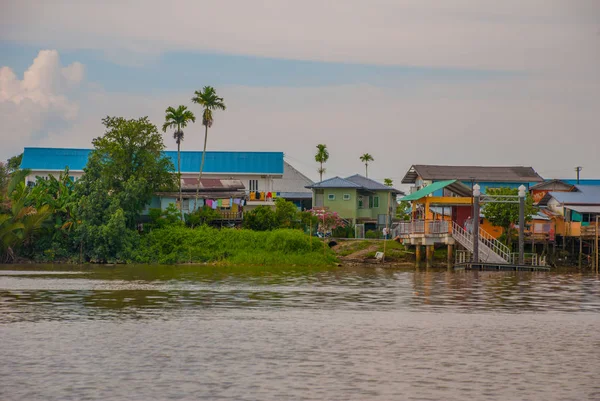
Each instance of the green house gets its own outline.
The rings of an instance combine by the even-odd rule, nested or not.
[[[361,223],[385,225],[387,216],[395,216],[397,203],[396,199],[397,195],[404,195],[403,192],[357,174],[346,178],[334,177],[306,187],[313,190],[313,207],[324,207],[333,212],[337,212],[340,217],[350,221],[354,224]]]

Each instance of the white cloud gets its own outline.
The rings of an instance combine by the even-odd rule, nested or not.
[[[69,98],[84,79],[84,66],[78,62],[65,67],[61,65],[59,55],[56,50],[42,50],[34,60],[32,64],[23,74],[23,79],[19,79],[15,73],[8,67],[0,67],[0,115],[3,125],[1,133],[3,148],[14,153],[18,152],[20,147],[34,139],[45,135],[48,128],[52,126],[63,127],[77,118],[79,106],[76,102]]]

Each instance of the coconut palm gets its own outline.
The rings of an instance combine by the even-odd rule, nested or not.
[[[368,178],[368,163],[374,161],[374,159],[370,154],[366,153],[361,156],[360,155],[360,159],[364,164],[365,162],[365,171],[366,175],[364,175]]]
[[[205,134],[203,151],[198,179],[196,194],[194,205],[194,210],[196,210],[196,206],[199,194],[200,185],[204,166],[207,140],[208,128],[211,127],[214,121],[212,111],[217,109],[226,110],[226,106],[223,101],[223,98],[217,96],[215,89],[210,86],[206,86],[200,91],[195,91],[195,95],[192,99],[193,102],[203,106],[202,123],[205,127]]]
[[[315,156],[315,158],[316,162],[320,163],[320,167],[317,170],[320,176],[320,181],[324,180],[323,179],[323,174],[326,170],[327,169],[323,168],[323,163],[325,163],[328,161],[329,155],[326,144],[319,144],[316,146],[318,150]]]
[[[392,179],[388,178],[385,178],[384,181],[384,185],[389,186],[387,187],[391,187],[393,186],[393,182]]]
[[[182,129],[186,127],[189,122],[195,122],[196,119],[194,114],[183,105],[181,105],[176,109],[169,107],[166,109],[165,122],[162,128],[164,133],[169,128],[176,128],[172,137],[176,140],[177,146],[177,164],[178,172],[179,194],[179,201],[181,213],[181,219],[183,220],[182,196],[181,179],[181,168],[180,147],[184,137],[184,133]]]

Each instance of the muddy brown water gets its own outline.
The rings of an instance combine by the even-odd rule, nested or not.
[[[375,269],[371,267],[314,269],[295,267],[271,268],[178,266],[82,267],[2,265],[0,271],[0,400],[462,400],[600,400],[600,280],[595,274],[572,272],[529,273]]]

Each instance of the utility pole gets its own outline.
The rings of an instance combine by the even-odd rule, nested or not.
[[[525,220],[524,216],[525,206],[526,188],[523,184],[518,188],[519,206],[519,264],[524,266],[524,230]]]
[[[577,185],[581,184],[580,183],[580,173],[582,169],[582,167],[581,166],[577,166],[576,168],[575,166],[575,169],[577,177]]]
[[[478,264],[479,260],[479,205],[481,192],[480,191],[480,186],[476,183],[473,188],[473,216],[472,225],[473,251],[473,262]]]

